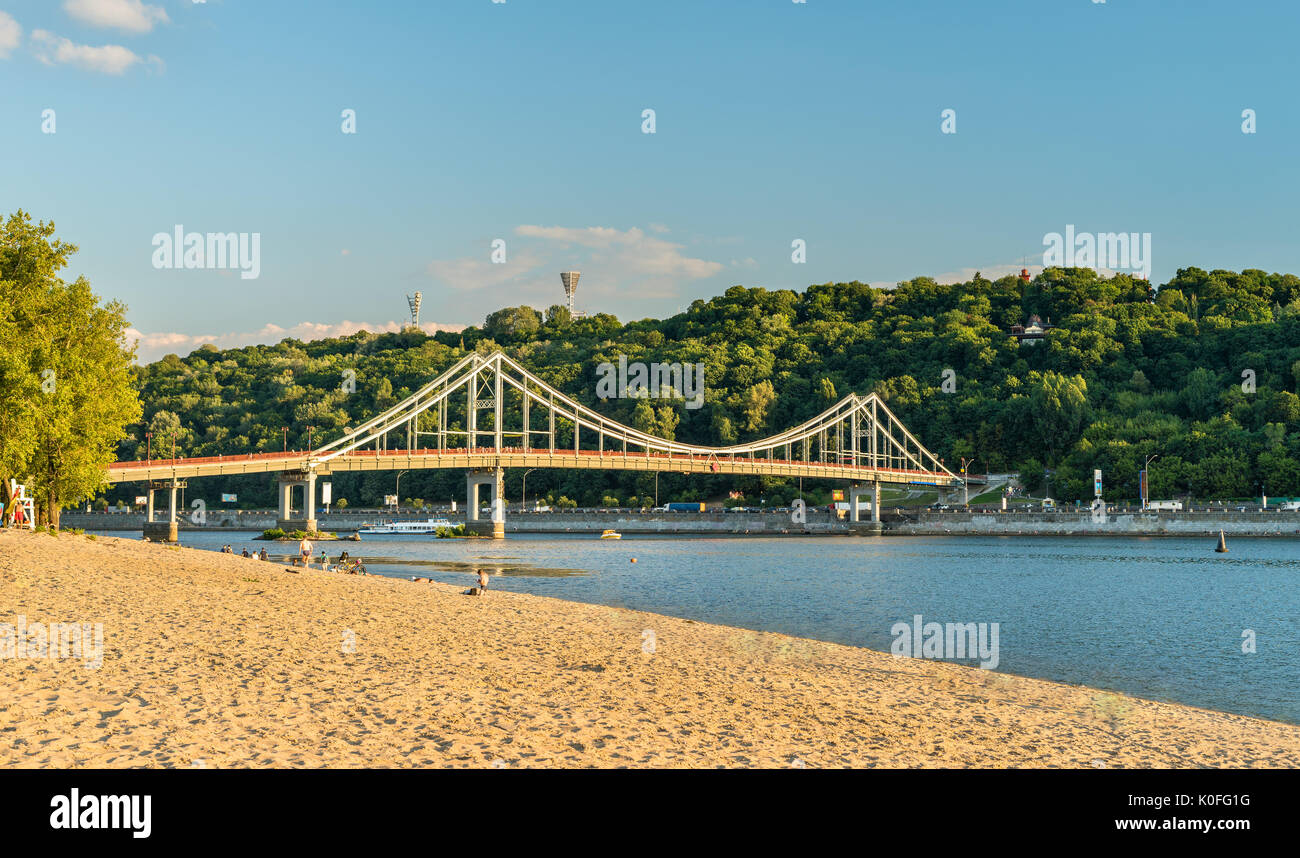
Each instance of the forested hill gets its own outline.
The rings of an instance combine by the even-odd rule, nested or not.
[[[885,290],[854,282],[811,286],[803,293],[737,286],[672,318],[622,323],[607,314],[572,321],[563,307],[496,311],[481,328],[429,336],[417,331],[225,350],[206,345],[183,359],[170,355],[137,371],[146,418],[120,450],[124,458],[145,457],[144,431],[152,428],[156,453],[166,455],[174,431],[179,455],[194,456],[280,450],[286,425],[290,448],[306,449],[309,424],[317,446],[404,397],[471,349],[504,351],[551,383],[612,418],[667,438],[714,445],[761,437],[809,418],[850,392],[878,391],[913,432],[955,470],[960,456],[977,458],[972,472],[1019,470],[1031,479],[1052,468],[1051,494],[1066,501],[1092,495],[1092,468],[1105,471],[1108,497],[1136,497],[1137,474],[1146,456],[1159,455],[1151,470],[1152,496],[1243,497],[1259,494],[1300,495],[1300,277],[1249,270],[1239,273],[1185,269],[1157,291],[1123,274],[1106,280],[1089,269],[1049,269],[1027,284],[1016,277],[943,285],[922,277]],[[703,408],[687,409],[680,400],[597,400],[597,366],[626,354],[628,361],[704,363],[707,381]],[[581,503],[600,504],[603,494],[645,496],[653,475],[609,474],[604,483],[568,472],[542,472],[529,479],[529,495],[565,493]],[[414,473],[402,483],[402,496],[447,499],[463,495],[462,475]],[[392,491],[392,475],[335,476],[335,494],[370,506]],[[663,494],[690,497],[726,488],[724,478],[664,478]],[[1020,343],[1008,333],[1033,314],[1052,324],[1042,341]],[[741,481],[740,487],[780,504],[793,492],[788,485]],[[260,499],[268,479],[242,478],[240,500]],[[340,389],[347,368],[356,372],[356,392]]]

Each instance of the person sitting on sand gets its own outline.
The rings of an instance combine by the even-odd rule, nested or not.
[[[260,551],[260,559],[264,561],[268,560],[267,550],[263,547]]]
[[[300,544],[299,549],[302,562],[309,567],[313,551],[313,546],[310,540],[305,535]]]
[[[340,553],[337,563],[341,564],[345,563],[349,558],[349,553],[345,550]]]
[[[242,556],[247,559],[250,555],[248,550],[246,546],[242,552]]]

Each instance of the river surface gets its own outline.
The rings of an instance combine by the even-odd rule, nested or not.
[[[1235,538],[1228,554],[1216,554],[1209,538],[908,537],[904,538],[629,536],[617,541],[576,534],[512,534],[503,542],[376,534],[357,542],[316,542],[334,557],[342,550],[362,559],[371,573],[401,578],[420,576],[468,587],[481,567],[491,575],[491,588],[626,608],[889,651],[895,640],[894,625],[921,615],[924,623],[998,623],[998,671],[1126,692],[1136,696],[1300,723],[1300,540]],[[203,549],[266,547],[274,556],[296,549],[296,544],[255,542],[252,534],[181,532],[181,543]],[[1254,652],[1242,652],[1253,637]]]

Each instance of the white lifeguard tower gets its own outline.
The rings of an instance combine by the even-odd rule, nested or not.
[[[25,484],[19,484],[12,478],[9,482],[9,492],[10,498],[9,505],[6,510],[10,514],[13,527],[25,527],[30,530],[35,530],[34,502],[32,498],[25,496]]]

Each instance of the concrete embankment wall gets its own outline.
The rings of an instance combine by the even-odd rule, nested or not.
[[[1300,512],[1257,512],[1109,513],[1104,523],[1093,521],[1090,512],[1026,513],[987,513],[951,511],[924,511],[901,516],[885,514],[885,535],[1001,534],[1006,535],[1216,535],[1222,529],[1226,534],[1300,536]],[[627,533],[832,534],[873,533],[869,521],[855,527],[825,511],[808,510],[806,523],[796,526],[787,513],[507,513],[506,532],[598,532],[609,527]],[[208,511],[206,525],[196,525],[188,516],[180,520],[181,531],[206,530],[260,531],[277,526],[275,511]],[[144,517],[141,513],[88,513],[68,511],[62,514],[62,526],[98,530],[143,531]],[[440,514],[404,514],[395,516],[378,512],[319,514],[318,525],[324,531],[351,532],[368,523],[397,520],[422,521]],[[454,524],[463,521],[463,512],[445,516]]]
[[[1094,521],[1090,512],[1024,513],[927,512],[911,520],[892,522],[887,529],[888,533],[899,535],[988,534],[1023,535],[1217,535],[1221,530],[1230,535],[1289,536],[1300,535],[1300,512],[1249,512],[1185,512],[1109,513],[1104,522]]]
[[[599,532],[608,528],[628,533],[827,533],[848,534],[852,530],[847,523],[833,519],[829,512],[808,510],[806,524],[794,525],[789,514],[771,513],[756,514],[734,513],[506,513],[506,532]],[[190,517],[182,517],[179,522],[181,531],[210,530],[262,531],[277,526],[275,511],[241,511],[207,510],[205,525],[196,525]],[[144,524],[143,513],[90,513],[67,511],[61,517],[62,527],[95,530],[117,530],[141,532]],[[370,512],[318,514],[318,527],[323,531],[347,532],[377,521],[423,521],[443,514],[406,514],[398,515]],[[454,524],[464,521],[463,512],[444,516]],[[155,517],[165,519],[165,513]]]

